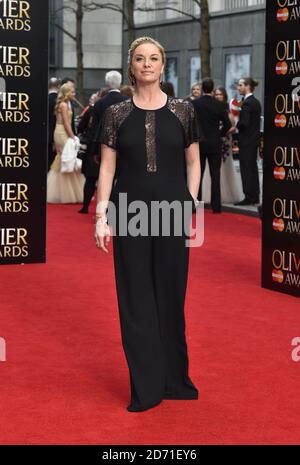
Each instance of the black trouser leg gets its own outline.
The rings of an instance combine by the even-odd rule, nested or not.
[[[165,370],[166,379],[164,399],[196,399],[198,396],[198,392],[188,376],[188,354],[185,333],[185,320],[184,309],[188,272],[189,252],[189,248],[185,246],[186,237],[182,236],[171,236],[154,238],[153,247],[153,263],[154,285],[161,331],[164,354],[166,363]]]
[[[200,156],[201,172],[201,176],[199,189],[198,198],[200,200],[202,200],[202,186],[204,175],[204,173],[206,165],[206,161],[207,155],[201,152],[200,151]]]
[[[259,179],[257,161],[257,147],[251,146],[240,146],[239,155],[241,176],[242,180],[243,190],[245,198],[253,202],[259,202]]]
[[[129,237],[114,236],[114,254],[116,281],[123,346],[130,372],[131,392],[131,409],[147,408],[158,403],[164,398],[178,398],[197,399],[198,393],[188,376],[188,359],[185,332],[184,306],[187,278],[189,249],[185,247],[185,238],[181,236],[177,237]]]
[[[163,358],[163,352],[158,311],[153,281],[152,261],[153,251],[153,242],[151,237],[128,237],[114,236],[114,256],[116,283],[121,327],[122,342],[130,374],[131,392],[131,402],[130,406],[132,409],[147,408],[161,401],[164,392],[165,382],[165,362]]]
[[[221,198],[220,181],[221,159],[221,153],[216,153],[207,155],[210,172],[211,178],[211,204],[213,211],[221,211]]]
[[[88,210],[91,200],[95,192],[97,180],[97,178],[93,177],[86,177],[86,179],[84,187],[84,193],[83,208],[87,210]]]

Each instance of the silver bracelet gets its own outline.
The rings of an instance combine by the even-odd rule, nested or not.
[[[102,224],[107,224],[108,222],[108,221],[107,217],[103,215],[104,216],[101,216],[97,218],[97,217],[96,215],[96,220],[95,224],[99,223]]]

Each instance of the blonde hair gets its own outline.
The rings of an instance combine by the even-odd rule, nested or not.
[[[63,102],[67,102],[71,99],[69,99],[69,95],[72,91],[74,89],[74,85],[72,82],[68,82],[64,84],[60,87],[60,88],[56,103],[55,108],[55,112],[58,112],[60,104]]]
[[[143,44],[146,43],[150,43],[156,46],[159,50],[161,54],[163,64],[165,64],[166,60],[166,58],[165,51],[163,47],[159,42],[152,38],[148,36],[144,36],[136,39],[132,42],[128,51],[128,67],[127,72],[128,78],[132,85],[135,85],[135,78],[131,71],[132,61],[133,55],[135,50],[138,46]]]

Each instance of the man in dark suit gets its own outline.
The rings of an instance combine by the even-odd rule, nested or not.
[[[243,190],[245,197],[241,202],[236,203],[236,205],[253,205],[259,203],[259,180],[257,162],[257,152],[259,144],[260,134],[260,128],[261,106],[259,101],[253,95],[254,90],[259,82],[249,77],[239,80],[238,88],[240,93],[243,97],[243,102],[237,127],[239,131],[239,151],[240,169],[242,180]]]
[[[48,91],[48,172],[54,160],[56,154],[54,147],[54,132],[56,124],[55,107],[59,89],[60,84],[57,78],[51,78],[49,82]]]
[[[99,158],[100,154],[100,146],[101,124],[106,109],[112,105],[128,99],[128,97],[121,95],[120,90],[122,79],[122,75],[117,71],[112,70],[106,73],[105,80],[106,86],[110,89],[107,95],[96,102],[92,110],[92,120],[89,132],[89,137],[90,141],[88,144],[87,153],[83,161],[82,171],[86,178],[84,189],[84,197],[83,206],[79,211],[79,213],[88,213],[89,205],[94,194],[99,173],[99,168],[100,162]]]
[[[201,175],[199,194],[198,198],[201,198],[203,176],[205,171],[206,159],[208,160],[211,178],[211,205],[214,213],[221,213],[221,207],[220,179],[221,159],[221,137],[225,135],[232,127],[225,104],[216,100],[213,95],[214,83],[211,78],[205,78],[202,83],[202,96],[192,101],[198,119],[199,125],[203,133],[203,139],[200,143]]]

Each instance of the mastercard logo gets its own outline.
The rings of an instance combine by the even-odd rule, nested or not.
[[[285,224],[283,220],[282,219],[274,218],[272,225],[273,225],[273,229],[276,231],[282,232],[284,230]]]
[[[284,180],[286,175],[286,172],[284,167],[275,167],[273,173],[275,179],[280,180]]]
[[[279,75],[283,75],[287,74],[288,70],[288,66],[286,62],[284,61],[280,62],[279,61],[276,65],[276,74]]]
[[[282,127],[282,128],[286,126],[287,122],[286,116],[284,115],[276,115],[275,118],[274,123],[275,121],[275,126],[278,127]]]
[[[282,283],[284,279],[284,275],[282,271],[281,270],[273,269],[272,274],[272,278],[274,282]]]
[[[289,12],[288,8],[282,8],[277,11],[277,20],[280,22],[284,22],[288,20],[289,18]]]

